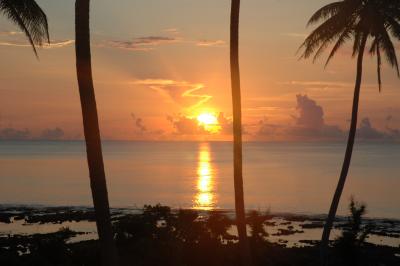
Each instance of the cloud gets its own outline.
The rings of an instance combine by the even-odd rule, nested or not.
[[[134,132],[134,137],[138,139],[152,139],[150,140],[158,139],[165,134],[165,131],[160,129],[156,130],[149,130],[147,126],[145,125],[144,121],[145,120],[131,112],[131,116],[132,118],[134,123],[133,124],[135,129]]]
[[[130,41],[121,41],[113,40],[106,42],[106,47],[107,45],[114,48],[136,51],[150,51],[155,49],[155,47],[168,44],[180,42],[180,39],[175,37],[157,36],[145,36],[147,37],[143,37],[135,38]]]
[[[44,140],[59,140],[63,138],[64,136],[64,131],[60,128],[57,127],[53,129],[47,129],[43,130],[39,138],[39,139]]]
[[[255,135],[257,137],[267,138],[271,140],[274,139],[280,135],[282,135],[282,130],[283,126],[271,123],[267,120],[269,119],[265,117],[259,121],[256,126],[256,130]],[[252,127],[252,125],[248,125],[247,127]]]
[[[322,87],[339,88],[345,88],[352,87],[353,85],[353,83],[336,82],[328,81],[298,81],[292,80],[294,81],[290,81],[278,82],[279,85],[299,86],[314,87],[318,88]]]
[[[311,128],[321,128],[324,124],[324,112],[321,106],[318,105],[315,101],[311,99],[306,95],[297,95],[297,108],[299,116],[295,118],[297,125],[302,127]]]
[[[28,140],[59,140],[63,139],[65,135],[63,130],[62,129],[57,127],[53,129],[45,129],[39,134],[34,134],[31,130],[26,128],[24,129],[18,129],[10,127],[0,129],[0,140],[11,140],[15,141]]]
[[[330,125],[325,122],[323,107],[319,105],[316,101],[310,98],[306,95],[297,95],[296,98],[297,99],[296,114],[292,115],[293,123],[285,125],[270,123],[266,117],[260,120],[256,127],[255,136],[257,138],[272,140],[297,140],[301,141],[338,140],[345,140],[348,134],[337,125]],[[365,141],[374,141],[378,140],[387,141],[400,140],[400,130],[391,128],[387,126],[385,130],[381,130],[374,128],[369,118],[367,117],[361,120],[357,129],[357,133],[356,138]],[[385,120],[388,122],[393,120],[393,116],[389,115]]]
[[[22,47],[31,47],[31,45],[27,39],[24,33],[20,31],[16,31],[5,30],[1,31],[0,32],[0,46]],[[69,39],[52,39],[49,44],[45,42],[43,43],[42,48],[46,49],[59,48],[63,47],[68,46],[74,43],[76,41]]]
[[[46,49],[56,48],[60,48],[65,47],[71,45],[75,43],[75,40],[52,40],[50,44],[46,44],[42,47]]]
[[[396,140],[400,139],[400,129],[392,128],[389,124],[393,122],[395,119],[396,118],[392,115],[388,115],[386,118],[387,126],[386,124],[386,129],[389,135],[392,139],[396,139]]]
[[[139,117],[138,117],[133,113],[131,113],[131,116],[134,121],[134,124],[137,131],[138,132],[142,134],[146,132],[147,130],[148,129],[144,126],[143,121],[143,119]]]
[[[222,40],[200,40],[196,42],[196,46],[203,47],[220,47],[225,46],[225,42]]]
[[[400,130],[398,129],[394,129],[387,127],[388,134],[390,139],[397,140],[399,140],[400,138]]]
[[[2,128],[4,129],[0,129],[0,140],[27,140],[31,138],[31,134],[30,130],[26,129],[20,130],[21,129],[9,128]]]
[[[68,46],[74,43],[76,41],[72,40],[54,40],[56,41],[51,41],[51,43],[49,44],[43,44],[42,48],[47,49],[60,48]],[[22,41],[0,41],[0,46],[4,46],[23,47],[31,47],[31,46],[28,42],[24,41],[20,40]]]
[[[232,119],[225,116],[223,112],[220,112],[217,118],[218,119],[218,123],[220,126],[220,134],[224,134],[231,135],[233,132],[233,123]],[[244,135],[246,133],[244,129],[243,132]]]
[[[178,104],[182,106],[189,106],[186,108],[191,109],[196,108],[212,99],[212,95],[198,93],[198,91],[204,89],[205,85],[201,83],[191,83],[184,81],[179,81],[164,79],[144,79],[144,80],[136,80],[133,84],[146,86],[152,89],[160,94],[168,100],[166,101],[172,102]]]
[[[6,31],[0,31],[0,36],[13,36],[23,34],[23,32],[19,31],[10,31],[4,30]]]
[[[168,28],[164,30],[166,32],[171,34],[178,35],[180,34],[180,32],[178,28]]]
[[[400,130],[395,128],[392,128],[388,126],[386,126],[385,130],[380,130],[376,128],[374,128],[369,118],[367,117],[362,119],[359,126],[357,130],[357,138],[364,141],[396,141],[400,140]],[[388,122],[394,118],[390,114],[387,118],[387,122]]]
[[[297,114],[292,116],[293,120],[293,124],[289,125],[279,125],[271,123],[265,118],[259,121],[258,128],[256,132],[256,136],[291,140],[332,140],[343,139],[345,136],[345,132],[340,129],[338,125],[327,125],[324,119],[324,111],[322,106],[318,105],[316,101],[310,98],[306,95],[300,95],[296,95],[297,104],[296,108]]]
[[[167,116],[167,120],[171,123],[175,130],[174,134],[177,135],[232,135],[232,119],[225,116],[224,113],[220,112],[217,117],[218,123],[214,126],[218,127],[218,130],[213,132],[206,130],[205,126],[199,123],[196,117],[187,117],[183,115],[179,115],[175,117],[171,116]]]
[[[372,125],[369,118],[363,118],[357,130],[357,136],[359,139],[368,140],[380,139],[384,138],[386,134],[384,132],[380,132],[380,131],[372,127]]]
[[[196,135],[209,134],[198,122],[196,118],[192,118],[186,117],[182,115],[180,115],[176,118],[171,117],[173,116],[167,116],[167,120],[171,122],[176,131],[174,132],[175,134],[184,135]]]
[[[298,33],[291,32],[287,33],[281,33],[282,36],[292,37],[301,38],[305,39],[307,36],[307,34],[305,33]]]
[[[182,37],[180,31],[176,28],[169,28],[162,31],[168,35],[156,35],[140,37],[134,38],[130,40],[110,40],[101,42],[96,44],[99,47],[109,47],[118,49],[122,49],[132,51],[140,51],[145,52],[155,50],[156,48],[164,45],[177,44],[177,43],[182,44],[194,45],[198,47],[224,47],[226,43],[222,40],[210,40],[206,39],[198,40],[193,40]]]
[[[298,113],[298,116],[293,116],[295,123],[295,125],[288,128],[286,133],[291,136],[309,139],[340,139],[344,137],[344,133],[338,126],[334,125],[326,125],[324,118],[324,111],[322,107],[316,103],[316,101],[310,98],[306,95],[296,95],[297,103],[296,109]]]

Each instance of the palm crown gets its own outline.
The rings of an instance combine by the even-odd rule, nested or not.
[[[37,53],[35,45],[42,45],[44,41],[50,42],[48,29],[48,25],[47,18],[45,14],[38,4],[33,0],[0,0],[0,12],[4,14],[13,22],[20,27],[27,37],[33,49],[36,56],[37,56]]]
[[[372,38],[371,46],[368,52],[372,55],[377,55],[377,69],[379,88],[381,88],[381,69],[382,59],[381,52],[383,52],[390,66],[396,69],[399,76],[399,67],[395,47],[390,36],[400,40],[400,1],[396,0],[344,0],[326,5],[317,11],[311,18],[307,24],[310,25],[323,21],[306,39],[299,50],[304,50],[301,57],[306,59],[313,55],[313,62],[333,43],[333,47],[327,59],[326,64],[327,65],[339,49],[348,41],[353,40],[353,57],[357,54],[365,44],[369,38]]]

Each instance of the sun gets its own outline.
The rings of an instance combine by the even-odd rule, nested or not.
[[[220,128],[220,126],[218,120],[218,119],[214,114],[210,113],[202,113],[197,116],[197,118],[198,124],[201,126],[206,130],[212,133],[216,133],[219,132]]]
[[[197,121],[198,119],[199,124],[206,125],[214,125],[218,124],[218,120],[215,115],[214,115],[210,113],[202,113],[197,116]]]

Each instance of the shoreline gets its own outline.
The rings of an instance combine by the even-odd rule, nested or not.
[[[44,204],[39,204],[9,203],[0,203],[0,214],[6,209],[13,209],[17,208],[24,209],[24,208],[29,209],[43,210],[50,209],[72,209],[95,210],[92,206],[83,204],[83,205]],[[300,211],[296,212],[297,211],[271,211],[271,213],[267,207],[265,208],[246,208],[246,213],[252,211],[267,212],[275,216],[285,217],[290,216],[302,216],[310,218],[321,219],[325,219],[328,214],[320,213],[304,212]],[[193,207],[185,207],[173,206],[166,204],[158,203],[153,205],[159,204],[170,207],[172,211],[185,210],[192,210],[202,212],[216,211],[233,215],[235,211],[233,208],[226,208],[204,209]],[[112,212],[124,210],[129,211],[141,211],[143,208],[143,206],[150,205],[151,206],[153,204],[145,204],[141,206],[134,205],[128,206],[110,206],[110,211]],[[368,220],[384,220],[396,222],[400,223],[400,217],[392,217],[368,216],[368,212],[363,219]],[[340,220],[344,219],[348,216],[338,214],[335,218]]]
[[[62,228],[69,228],[73,231],[85,234],[87,239],[87,234],[92,234],[92,239],[96,239],[97,235],[95,228],[94,208],[82,206],[9,205],[0,204],[0,236],[11,235],[32,235],[38,232],[45,233],[53,233]],[[311,215],[277,212],[266,213],[259,212],[268,216],[264,226],[269,235],[267,239],[274,243],[279,243],[289,246],[295,246],[314,245],[319,241],[320,231],[322,230],[325,219],[325,215]],[[364,218],[365,225],[373,226],[368,242],[379,245],[395,247],[400,246],[400,220],[396,219],[380,218]],[[111,212],[112,220],[116,220],[122,217],[127,217],[133,215],[139,215],[143,213],[143,208],[128,208],[111,208]],[[218,212],[232,220],[234,219],[234,210],[198,210],[188,209],[198,213],[199,217],[206,217],[213,212]],[[338,216],[335,222],[333,237],[337,237],[343,228],[347,223],[347,217],[343,216]],[[171,208],[171,213],[175,215],[181,210],[189,210],[187,209],[177,209]],[[229,231],[235,235],[235,229],[233,225]]]
[[[175,209],[160,205],[151,206],[147,205],[142,210],[136,209],[116,208],[112,209],[112,217],[115,241],[123,265],[130,265],[134,262],[140,265],[202,265],[210,263],[210,258],[216,259],[215,265],[226,265],[235,266],[238,259],[238,239],[232,211],[203,211]],[[33,261],[40,261],[39,265],[100,265],[98,240],[93,208],[80,207],[8,207],[0,206],[0,250],[0,264],[24,266],[29,265]],[[302,215],[280,215],[269,213],[258,213],[250,212],[247,217],[249,233],[248,237],[252,252],[259,265],[265,265],[266,260],[270,266],[289,265],[318,265],[320,236],[324,221],[322,217],[313,217]],[[363,263],[368,262],[378,265],[397,266],[400,262],[400,221],[365,219],[365,223],[373,223],[375,227],[361,245],[354,246],[354,253],[359,254]],[[330,255],[334,265],[343,265],[341,260],[346,258],[346,248],[340,241],[344,233],[351,225],[346,216],[338,219],[332,232]]]

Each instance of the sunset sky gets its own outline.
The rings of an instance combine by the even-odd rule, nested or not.
[[[229,0],[116,0],[93,0],[91,4],[92,58],[96,95],[103,139],[122,140],[231,140],[231,105],[229,59]],[[342,140],[347,130],[354,85],[355,65],[350,46],[342,50],[325,70],[323,57],[313,65],[311,61],[298,60],[296,51],[312,28],[306,28],[307,19],[321,6],[331,1],[317,0],[243,0],[242,4],[240,32],[243,121],[246,140]],[[24,36],[16,26],[1,18],[0,25],[0,139],[82,139],[82,124],[75,68],[74,35],[74,1],[37,0],[48,16],[52,44],[39,49],[40,61],[36,59]],[[360,137],[367,139],[391,139],[400,137],[400,83],[394,72],[385,64],[383,68],[383,93],[378,92],[376,72],[376,59],[366,56],[360,110]]]

